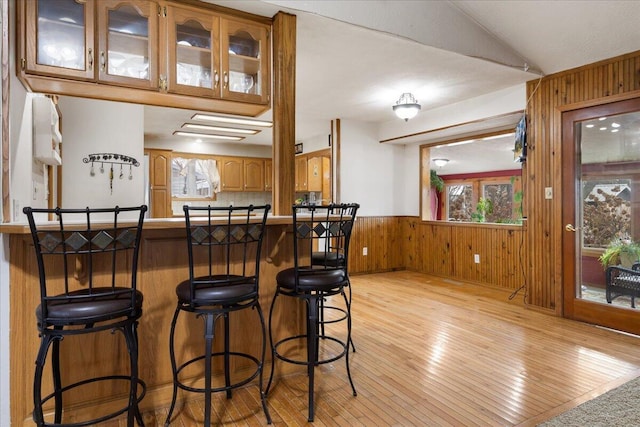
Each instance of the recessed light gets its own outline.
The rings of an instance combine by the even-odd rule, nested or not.
[[[246,134],[254,135],[260,132],[260,130],[248,129],[234,128],[214,126],[208,125],[189,123],[182,124],[182,128],[196,129],[214,131],[235,133]]]
[[[471,139],[473,140],[468,140],[451,143],[445,145],[450,147],[453,146],[462,145],[471,143],[475,141],[475,139]]]
[[[587,123],[586,128],[592,128],[596,125],[592,124],[588,124]]]
[[[598,129],[602,131],[607,130],[607,127],[601,127]]]
[[[219,122],[237,124],[247,125],[251,126],[268,127],[272,127],[272,122],[266,121],[247,119],[231,117],[218,116],[214,116],[198,113],[192,116],[191,120],[202,120]]]
[[[615,122],[613,122],[612,124],[611,122],[611,127],[615,128],[619,128],[621,125]]]
[[[619,129],[612,129],[611,132],[614,133],[619,132]]]
[[[607,117],[601,117],[597,120],[601,121],[606,120]]]
[[[204,138],[213,139],[226,140],[239,141],[245,138],[243,137],[231,136],[219,135],[199,133],[195,132],[175,131],[173,135],[185,136],[197,138]]]

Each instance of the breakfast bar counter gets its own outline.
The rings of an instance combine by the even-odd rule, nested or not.
[[[183,218],[145,219],[138,268],[138,289],[144,294],[143,313],[138,327],[139,341],[139,376],[147,384],[147,393],[141,403],[141,411],[170,404],[172,388],[172,373],[169,355],[169,330],[176,303],[175,286],[188,277],[188,258],[185,237],[185,224]],[[27,224],[5,224],[0,227],[0,232],[10,235],[10,273],[11,417],[13,425],[31,425],[33,373],[39,341],[37,334],[35,310],[39,303],[38,271],[32,238]],[[128,368],[124,339],[107,331],[88,341],[86,336],[78,345],[73,345],[74,336],[67,337],[61,348],[62,372],[91,372],[91,376],[115,372],[126,372]],[[262,247],[260,279],[260,301],[266,320],[269,315],[270,304],[276,288],[276,275],[278,271],[293,266],[293,253],[290,216],[270,216],[267,221],[267,228]],[[239,346],[239,350],[259,355],[262,349],[259,321],[255,313],[239,313],[232,315],[231,326],[232,346]],[[90,411],[97,403],[121,407],[122,401],[108,402],[116,393],[126,397],[126,390],[116,389],[117,383],[113,389],[90,386],[80,388],[78,393],[70,393],[64,407],[72,406],[83,419],[83,411]],[[288,304],[279,304],[274,314],[275,336],[300,333],[304,311],[302,305],[292,302]],[[178,356],[187,358],[202,351],[202,322],[196,320],[177,325],[186,333],[176,333]],[[83,287],[83,259],[79,256],[76,260],[75,286]],[[267,344],[264,376],[268,378],[270,370],[270,352]],[[45,372],[43,390],[51,389],[51,375]],[[232,369],[240,375],[249,367],[237,365]],[[62,378],[63,383],[75,382],[80,378]],[[289,373],[279,365],[278,374]],[[193,377],[196,382],[201,374],[194,371]],[[65,364],[75,366],[73,370],[65,368]],[[234,335],[234,328],[243,332]],[[247,333],[248,328],[256,333]]]

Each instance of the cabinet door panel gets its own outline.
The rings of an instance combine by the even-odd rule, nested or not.
[[[243,162],[241,158],[229,158],[221,160],[221,171],[222,191],[243,191]]]
[[[219,97],[220,92],[219,85],[219,17],[205,11],[198,11],[172,6],[168,6],[167,13],[168,32],[167,36],[168,44],[168,92],[207,97]]]
[[[267,26],[226,19],[221,19],[222,93],[223,98],[235,99],[240,101],[260,103],[267,103],[269,99],[269,37],[269,30]]]
[[[157,4],[146,0],[132,0],[125,2],[118,0],[102,0],[98,2],[98,25],[99,51],[97,56],[98,80],[146,89],[158,89],[158,23]]]
[[[86,79],[94,79],[94,63],[95,59],[94,44],[94,2],[78,2],[74,0],[59,0],[55,1],[33,0],[21,4],[26,10],[26,54],[25,63],[26,71],[35,74],[62,76],[66,78]]]
[[[264,159],[244,159],[244,191],[264,191]]]

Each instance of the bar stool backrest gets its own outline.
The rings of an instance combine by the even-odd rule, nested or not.
[[[22,210],[27,216],[35,249],[39,276],[41,298],[40,313],[44,329],[49,325],[72,324],[82,324],[106,319],[82,317],[81,310],[67,313],[67,319],[57,319],[49,316],[49,308],[63,304],[75,304],[79,308],[83,304],[108,299],[130,299],[130,304],[116,304],[117,310],[109,313],[109,319],[125,316],[136,317],[136,285],[139,248],[146,205],[135,207],[69,209],[46,209],[26,207]],[[36,222],[36,218],[48,218],[51,214],[55,221]]]
[[[355,203],[344,203],[319,206],[293,205],[293,211],[294,229],[295,233],[294,244],[294,265],[296,273],[296,286],[298,286],[300,276],[316,274],[320,270],[343,270],[347,275],[348,271],[348,259],[350,240],[359,204]]]
[[[267,216],[271,206],[267,204],[259,206],[238,206],[220,207],[184,206],[189,264],[189,278],[191,282],[191,307],[212,304],[210,299],[199,301],[195,290],[201,287],[230,286],[237,284],[254,284],[256,295],[258,291],[261,251]]]

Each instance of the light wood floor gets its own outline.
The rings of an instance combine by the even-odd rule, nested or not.
[[[353,337],[358,352],[351,354],[351,370],[359,396],[352,396],[343,359],[317,369],[315,426],[533,426],[640,375],[640,338],[556,317],[524,308],[522,295],[509,301],[509,294],[497,290],[449,281],[412,272],[395,272],[352,277],[353,295]],[[269,406],[274,426],[295,426],[307,424],[307,377],[302,374],[278,379],[269,395]],[[216,395],[213,419],[216,425],[267,425],[259,403],[257,385],[235,391],[231,401]],[[196,426],[202,424],[203,400],[199,397],[185,402],[174,417],[172,426]],[[168,408],[163,407],[143,414],[147,426],[163,425]],[[124,420],[116,420],[104,426],[125,426]]]

